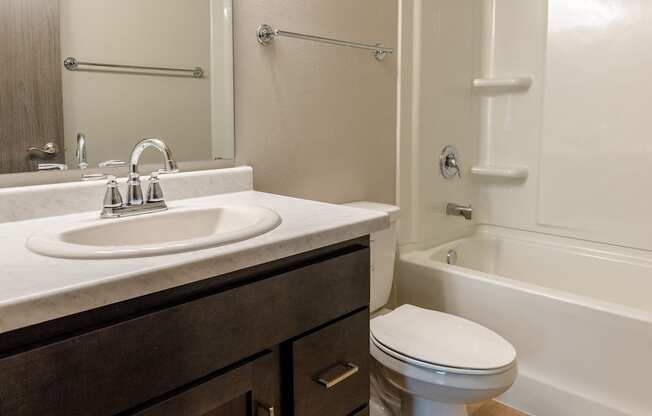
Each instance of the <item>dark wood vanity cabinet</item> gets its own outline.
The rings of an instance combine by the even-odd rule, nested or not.
[[[10,332],[0,335],[0,416],[32,415],[253,416],[365,415],[369,395],[369,249],[368,238],[361,238],[273,262]]]

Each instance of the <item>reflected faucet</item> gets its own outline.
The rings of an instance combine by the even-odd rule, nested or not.
[[[87,141],[86,137],[84,133],[77,133],[77,142],[76,157],[79,170],[80,169],[85,169],[88,167],[87,152]]]
[[[473,209],[471,205],[467,206],[457,204],[453,203],[448,203],[446,206],[446,215],[457,216],[461,216],[465,218],[465,220],[472,220],[473,214]]]

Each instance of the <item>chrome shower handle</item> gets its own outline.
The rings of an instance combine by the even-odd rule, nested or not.
[[[448,155],[446,158],[445,164],[447,168],[455,170],[457,172],[457,176],[461,178],[461,168],[458,163],[454,155]]]
[[[454,146],[448,145],[443,150],[440,155],[440,170],[443,177],[447,179],[451,179],[455,176],[461,177],[462,176],[458,150]]]

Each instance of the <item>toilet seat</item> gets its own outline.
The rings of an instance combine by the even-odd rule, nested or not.
[[[371,320],[371,342],[382,352],[408,364],[436,371],[457,374],[491,375],[505,372],[516,366],[516,353],[512,345],[499,335],[487,328],[463,318],[440,312],[421,308],[411,305],[404,305],[387,314]]]
[[[417,360],[408,356],[404,355],[385,346],[377,340],[370,333],[370,347],[376,357],[381,363],[385,363],[386,360],[376,356],[381,354],[396,361],[402,362],[404,366],[415,367],[428,372],[433,372],[442,375],[453,375],[462,376],[466,375],[485,376],[498,375],[508,372],[516,367],[516,361],[504,367],[490,370],[478,370],[462,368],[448,367]]]
[[[379,348],[375,342],[370,341],[370,352],[372,356],[380,365],[382,376],[387,382],[399,391],[407,395],[402,396],[403,400],[408,399],[420,398],[440,403],[455,404],[460,405],[462,410],[464,404],[479,402],[494,398],[506,391],[514,382],[518,373],[516,362],[501,372],[487,372],[468,370],[463,372],[445,368],[441,369],[435,369],[424,363],[413,364],[401,359],[394,354],[389,354]],[[456,414],[458,413],[445,413],[441,414]]]

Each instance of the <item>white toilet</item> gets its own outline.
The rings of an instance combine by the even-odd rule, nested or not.
[[[400,210],[394,206],[367,202],[358,202],[347,205],[368,209],[382,211],[390,214],[391,228],[371,235],[371,319],[370,352],[376,361],[383,383],[373,383],[375,387],[389,384],[392,388],[400,393],[400,414],[404,416],[467,416],[466,405],[491,399],[496,397],[510,388],[517,376],[516,352],[512,345],[498,334],[480,325],[460,317],[411,305],[403,305],[392,311],[379,311],[388,302],[392,286],[397,237],[396,221]],[[384,406],[372,403],[372,416],[381,410]],[[392,393],[376,392],[376,397],[388,397]]]

